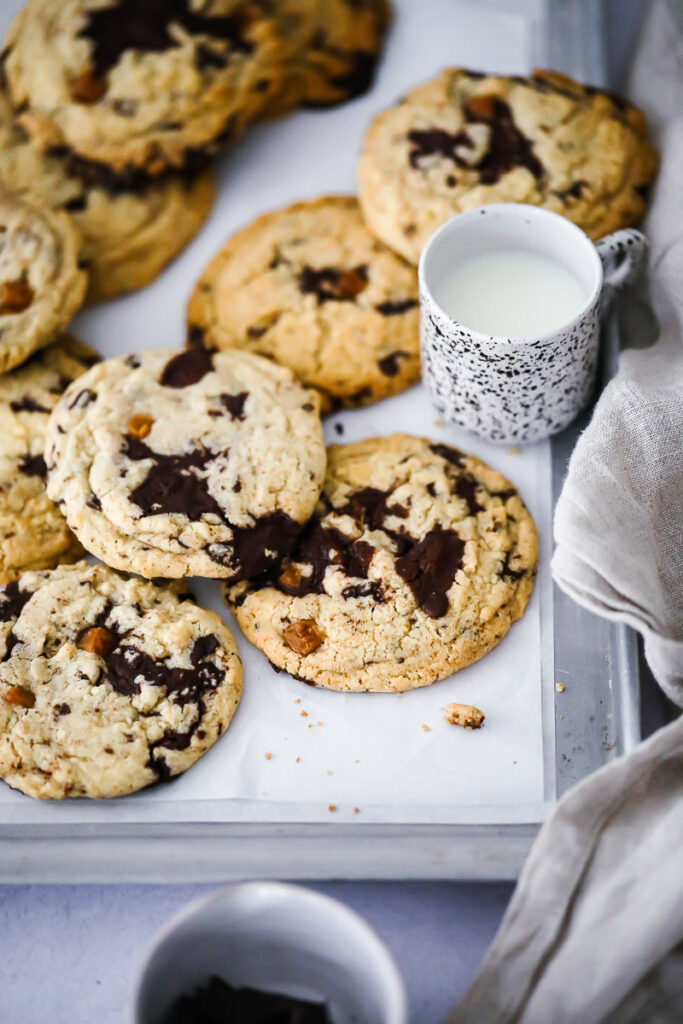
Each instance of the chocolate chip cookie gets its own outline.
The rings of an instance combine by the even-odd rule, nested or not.
[[[68,523],[85,548],[111,566],[148,577],[180,577],[190,575],[238,579],[255,576],[280,563],[313,510],[321,488],[326,462],[317,395],[302,388],[289,370],[246,352],[156,349],[99,363],[66,390],[48,423],[45,456],[48,473],[48,496],[58,503]]]
[[[417,274],[414,269],[367,230],[354,196],[328,196],[264,215],[229,240],[200,277],[190,301],[188,312],[188,343],[212,349],[243,348],[263,355],[291,368],[304,383],[321,391],[328,409],[331,405],[365,405],[403,390],[420,378]]]
[[[280,44],[274,19],[258,4],[242,0],[30,0],[9,29],[4,50],[5,71],[13,104],[26,128],[43,149],[66,148],[82,160],[104,165],[125,180],[140,171],[153,176],[168,169],[195,165],[239,134],[281,88]]]
[[[242,685],[242,667],[232,634],[215,613],[199,608],[169,587],[161,587],[134,577],[124,577],[105,566],[82,563],[45,572],[29,572],[0,589],[0,778],[29,796],[40,798],[89,797],[100,798],[121,796],[182,773],[207,751],[228,727],[238,704]]]
[[[299,66],[300,104],[310,107],[326,107],[345,102],[365,93],[371,87],[391,15],[391,7],[386,0],[317,0],[313,30]]]
[[[67,213],[47,210],[20,193],[0,191],[0,235],[2,239],[0,250],[0,374],[23,362],[33,352],[50,342],[66,325],[82,303],[86,291],[87,277],[80,264],[81,239]]]
[[[475,457],[448,446],[420,438],[397,434],[328,449],[328,468],[323,492],[314,516],[284,566],[267,580],[225,587],[226,598],[245,635],[263,651],[276,668],[318,686],[345,691],[400,691],[428,685],[479,659],[495,646],[523,613],[532,591],[537,558],[537,534],[531,517],[514,485]]]
[[[61,562],[72,562],[84,552],[58,509],[46,495],[46,467],[43,455],[46,428],[50,413],[67,386],[100,358],[91,348],[66,335],[57,341],[35,353],[27,363],[0,378],[0,434],[3,440],[0,450],[0,584],[13,579],[26,570],[49,568]]]
[[[0,89],[0,183],[9,189],[28,190],[44,205],[70,214],[81,236],[81,251],[88,270],[88,301],[107,299],[145,285],[152,281],[169,261],[190,241],[208,216],[214,196],[214,177],[212,171],[183,175],[168,175],[158,182],[137,184],[134,188],[123,189],[105,173],[91,172],[89,183],[71,172],[68,158],[43,154],[14,120],[6,94]]]
[[[454,214],[483,204],[512,201],[540,205],[568,217],[595,239],[619,228],[639,222],[644,212],[648,187],[656,171],[656,153],[647,140],[645,119],[640,110],[618,97],[578,83],[555,72],[539,71],[526,78],[485,75],[453,68],[412,91],[395,106],[377,115],[368,131],[358,167],[360,201],[369,227],[391,247],[416,264],[430,234]]]

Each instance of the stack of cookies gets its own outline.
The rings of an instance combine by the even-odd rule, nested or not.
[[[343,0],[201,0],[30,0],[9,29],[2,55],[2,87],[0,91],[0,184],[10,189],[30,188],[49,207],[70,212],[82,237],[82,255],[89,268],[89,301],[107,299],[149,283],[197,232],[210,211],[215,189],[210,159],[239,137],[251,122],[305,106],[324,107],[347,101],[369,88],[391,14],[386,0],[361,0],[351,5]]]
[[[63,333],[80,304],[148,282],[196,230],[210,208],[212,186],[205,160],[255,121],[298,107],[337,104],[368,87],[389,18],[385,0],[199,0],[31,0],[11,28],[3,56],[4,89],[0,110],[0,409],[6,441],[0,457],[0,777],[32,797],[119,796],[182,773],[228,729],[240,700],[243,672],[234,638],[219,616],[195,605],[181,581],[190,575],[218,579],[239,627],[280,672],[332,690],[395,692],[431,684],[485,655],[523,613],[532,592],[537,556],[536,528],[514,485],[476,458],[450,446],[400,434],[325,449],[320,413],[375,402],[404,390],[419,379],[417,258],[428,233],[451,213],[478,203],[509,198],[559,207],[594,235],[639,218],[655,163],[640,114],[622,101],[548,73],[521,80],[449,71],[375,119],[358,170],[362,197],[329,195],[264,215],[230,239],[201,275],[189,302],[186,348],[147,350],[100,362],[95,352]]]

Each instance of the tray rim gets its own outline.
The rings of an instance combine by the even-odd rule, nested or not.
[[[379,824],[281,821],[268,823],[226,822],[131,823],[9,824],[0,828],[0,883],[51,882],[140,882],[211,881],[276,877],[292,879],[357,878],[511,880],[516,878],[551,803],[538,804],[534,820],[516,824]],[[579,607],[553,583],[554,678],[572,664],[574,635],[591,636],[591,654],[602,652],[603,660],[580,666],[594,681],[604,696],[596,699],[593,716],[580,736],[566,727],[579,687],[560,693],[543,679],[544,702],[554,694],[555,776],[546,780],[546,794],[557,797],[588,772],[631,750],[640,739],[638,659],[636,634],[626,625],[608,622]],[[529,9],[533,33],[532,48],[539,61],[601,86],[605,79],[605,41],[602,8],[589,0],[515,0],[505,8]],[[590,409],[551,443],[553,508],[556,502],[574,444],[590,415]],[[617,317],[610,316],[603,331],[603,382],[615,373],[619,347]]]

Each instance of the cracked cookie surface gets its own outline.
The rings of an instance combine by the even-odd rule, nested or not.
[[[0,251],[0,374],[5,372],[26,360],[30,354],[47,344],[64,328],[82,303],[86,291],[87,276],[79,264],[81,253],[81,239],[69,216],[65,212],[51,211],[36,204],[26,195],[9,191],[0,191],[0,234],[3,242]]]
[[[0,589],[0,777],[12,787],[36,798],[92,797],[97,798],[121,796],[182,773],[213,745],[231,722],[242,691],[242,667],[232,634],[215,613],[200,608],[170,588],[123,576],[104,566],[81,563],[44,572],[30,572]]]
[[[275,565],[289,551],[320,494],[326,461],[317,394],[300,387],[290,370],[246,352],[156,349],[101,362],[66,390],[48,424],[45,457],[48,473],[48,495],[57,503],[83,546],[111,566],[148,577],[206,576],[237,579],[251,577]]]
[[[479,659],[495,646],[523,613],[532,592],[537,560],[537,534],[531,517],[513,484],[475,457],[448,446],[417,437],[398,434],[328,449],[328,468],[323,492],[314,516],[284,566],[267,580],[225,586],[225,597],[247,638],[264,652],[273,665],[306,682],[341,691],[403,691],[433,683]]]
[[[134,188],[122,189],[104,175],[89,184],[71,172],[68,159],[43,154],[14,120],[6,94],[0,90],[0,182],[8,189],[29,191],[49,208],[68,212],[81,235],[81,255],[87,263],[88,279],[87,301],[107,299],[148,284],[197,232],[209,214],[214,196],[214,176],[210,170],[189,176],[167,176],[159,182],[139,184]]]
[[[637,223],[644,213],[647,191],[656,171],[656,154],[648,141],[643,113],[623,99],[578,83],[560,73],[540,71],[527,78],[485,75],[453,68],[408,93],[397,105],[377,115],[367,132],[358,167],[359,195],[364,214],[371,231],[415,264],[429,235],[454,214],[488,203],[510,201],[540,205],[568,217],[595,240],[614,230]]]
[[[234,0],[30,0],[12,24],[5,41],[4,63],[14,108],[21,113],[22,123],[42,148],[66,147],[83,160],[101,164],[124,176],[140,171],[155,177],[170,167],[193,165],[226,142],[233,141],[281,89],[280,45],[274,20],[256,4]]]
[[[70,530],[57,506],[46,495],[46,468],[43,454],[46,429],[50,413],[67,386],[100,358],[94,350],[70,337],[65,336],[33,355],[27,363],[0,378],[0,431],[3,441],[0,451],[0,584],[13,579],[26,570],[49,568],[61,562],[73,561],[82,555],[82,548]]]
[[[367,231],[354,196],[327,196],[266,214],[233,236],[207,267],[195,287],[188,309],[188,344],[220,349],[241,348],[263,355],[291,368],[303,383],[321,391],[327,405],[364,405],[402,391],[419,379],[419,321],[417,275],[413,268]]]

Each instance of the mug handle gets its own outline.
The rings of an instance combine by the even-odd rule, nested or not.
[[[630,284],[638,277],[649,250],[648,240],[642,232],[629,228],[611,233],[595,243],[596,249],[603,265],[604,284],[612,293],[617,290]]]

